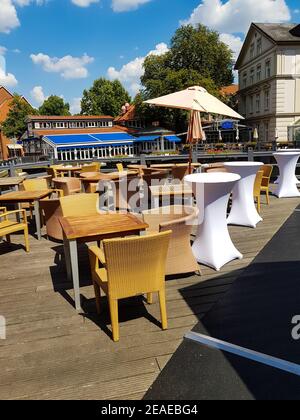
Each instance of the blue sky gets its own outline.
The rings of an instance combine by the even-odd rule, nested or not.
[[[120,79],[133,95],[138,90],[144,57],[152,51],[158,54],[164,53],[167,49],[170,38],[181,22],[204,23],[220,32],[224,41],[228,43],[237,55],[245,33],[251,21],[300,22],[300,0],[125,0],[0,0],[0,85],[4,84],[12,91],[16,91],[28,98],[34,106],[40,105],[41,101],[52,93],[62,96],[71,103],[73,112],[78,112],[78,105],[83,89],[91,86],[93,80],[101,76]]]

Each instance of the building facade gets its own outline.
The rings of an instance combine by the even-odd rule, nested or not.
[[[125,126],[116,125],[113,117],[107,116],[68,116],[64,117],[50,116],[30,116],[27,121],[28,125],[28,129],[22,138],[25,155],[39,158],[44,157],[45,159],[52,158],[60,161],[83,160],[129,157],[138,156],[143,153],[172,152],[176,150],[176,144],[180,142],[179,138],[169,131],[165,132],[155,129],[146,132],[128,128]]]
[[[260,142],[271,142],[275,140],[282,142],[288,142],[288,127],[296,123],[300,118],[300,25],[292,24],[257,24],[253,23],[250,28],[235,67],[239,75],[239,88],[238,95],[239,111],[246,119],[246,124],[258,130]]]

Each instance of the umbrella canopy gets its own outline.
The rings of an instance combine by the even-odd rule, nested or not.
[[[199,86],[195,86],[182,91],[178,92],[158,98],[146,101],[147,104],[159,106],[163,107],[183,109],[191,111],[199,111],[203,113],[215,114],[220,115],[227,116],[236,119],[243,120],[244,118],[221,101],[212,95],[207,92],[207,90]]]
[[[255,127],[253,135],[253,139],[258,140],[259,138],[258,129],[256,128]]]

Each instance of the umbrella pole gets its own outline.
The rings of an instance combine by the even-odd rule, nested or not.
[[[190,117],[190,125],[188,133],[189,152],[189,174],[192,174],[192,149],[193,139],[194,121],[194,115],[192,110]]]

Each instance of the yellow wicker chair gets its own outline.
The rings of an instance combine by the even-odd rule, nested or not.
[[[261,188],[261,192],[267,193],[266,194],[267,203],[269,206],[270,202],[270,187],[271,177],[274,169],[272,165],[264,165],[261,170],[263,171],[263,176]]]
[[[263,171],[258,171],[255,182],[254,187],[254,199],[256,200],[257,204],[257,209],[260,214],[261,210],[261,190],[264,173]]]
[[[118,300],[141,295],[147,294],[148,303],[152,304],[152,294],[158,292],[161,312],[162,326],[163,331],[167,329],[167,320],[165,286],[165,265],[171,232],[169,231],[163,233],[151,235],[143,237],[107,240],[103,241],[103,251],[96,246],[89,247],[89,252],[93,282],[96,296],[97,311],[100,315],[100,308],[101,288],[107,296],[109,303],[112,329],[113,339],[115,342],[119,341]]]
[[[100,167],[98,163],[94,163],[84,166],[83,165],[79,172],[81,175],[81,173],[94,172],[98,172],[96,173],[100,172]]]
[[[118,163],[117,166],[116,164],[118,172],[122,172],[120,173],[124,172],[124,167],[122,163]]]
[[[25,245],[26,252],[30,252],[29,241],[28,228],[26,212],[27,211],[23,210],[7,211],[6,207],[0,207],[0,237],[5,236],[8,243],[10,243],[10,235],[17,232],[24,231]],[[8,218],[9,215],[21,214],[24,222],[17,222]]]

